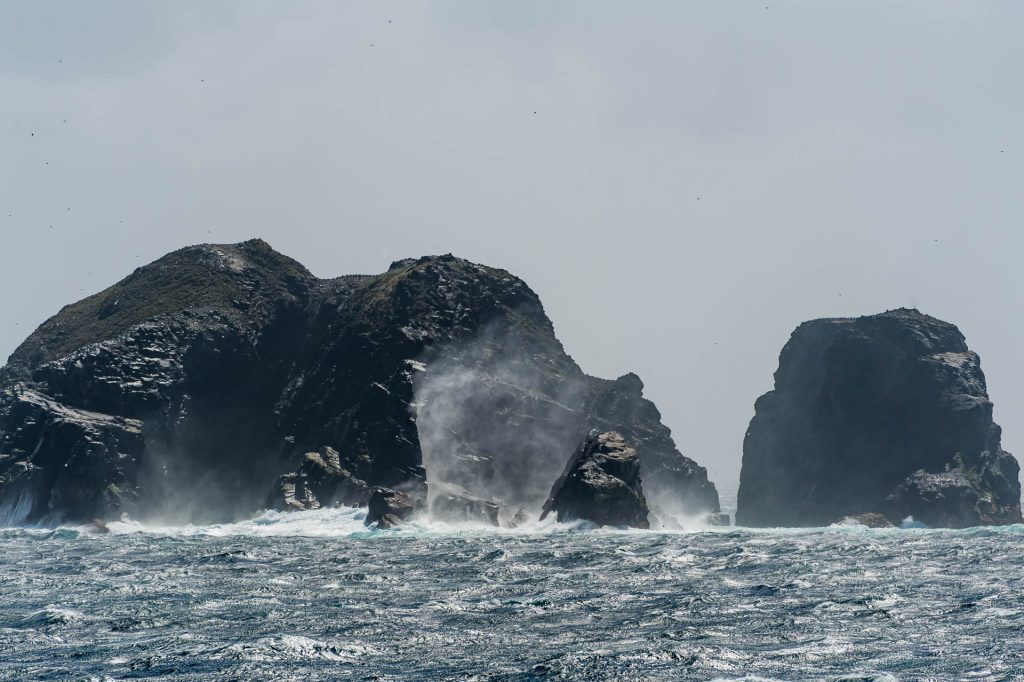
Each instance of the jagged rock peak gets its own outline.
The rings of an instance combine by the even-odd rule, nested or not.
[[[632,372],[628,372],[615,380],[618,385],[626,392],[638,396],[642,395],[644,388],[644,384],[639,376]]]
[[[1000,429],[992,420],[992,410],[978,356],[970,350],[957,326],[911,309],[900,309],[858,318],[830,318],[801,323],[782,350],[773,390],[759,398],[745,439],[737,515],[737,524],[763,526],[827,525],[847,516],[882,514],[897,525],[908,515],[930,526],[964,526],[1021,522],[1017,460],[1000,448]]]

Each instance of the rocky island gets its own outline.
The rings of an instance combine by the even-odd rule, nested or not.
[[[704,468],[681,454],[635,374],[608,381],[585,375],[560,344],[536,294],[514,275],[447,255],[397,261],[383,274],[321,279],[258,239],[238,244],[188,246],[141,268],[111,287],[64,308],[23,341],[0,372],[0,525],[93,521],[121,517],[199,522],[243,518],[263,508],[294,510],[358,504],[392,525],[419,513],[496,523],[537,514],[574,445],[593,429],[618,432],[633,448],[651,511],[662,516],[719,512],[718,495]]]
[[[978,356],[968,348],[958,327],[911,309],[899,309],[872,316],[813,320],[798,326],[781,352],[774,389],[759,398],[744,443],[736,523],[751,526],[825,526],[846,518],[867,519],[866,525],[900,524],[907,516],[934,528],[1021,523],[1018,462],[1000,447],[1001,428],[992,421],[992,410]]]

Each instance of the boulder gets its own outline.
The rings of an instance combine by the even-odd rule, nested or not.
[[[371,492],[368,503],[368,513],[364,524],[369,526],[375,523],[379,529],[389,529],[408,521],[411,517],[415,509],[415,504],[411,496],[406,493],[383,487],[374,487]]]
[[[870,316],[816,320],[800,325],[781,352],[774,390],[760,397],[744,441],[736,523],[749,526],[824,526],[844,517],[879,512],[896,525],[909,516],[933,528],[1021,523],[1019,472],[1017,461],[1000,447],[1001,428],[992,421],[992,410],[978,356],[970,350],[956,326],[907,308]]]
[[[359,506],[368,503],[370,491],[365,482],[355,477],[341,466],[339,452],[328,446],[324,446],[317,452],[305,453],[296,471],[281,476],[266,504],[270,508],[284,511],[305,510],[344,505]]]
[[[639,460],[635,449],[626,443],[621,434],[614,432],[598,433],[593,430],[572,455],[562,476],[557,480],[543,509],[541,520],[554,510],[559,521],[584,520],[603,526],[624,526],[648,529],[648,507],[641,484]]]

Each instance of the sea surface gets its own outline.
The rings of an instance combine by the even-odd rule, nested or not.
[[[0,680],[683,680],[738,679],[821,680],[1024,680],[1024,526],[954,531],[919,529],[873,530],[854,526],[801,530],[701,529],[673,532],[603,530],[555,523],[508,531],[417,525],[398,531],[366,530],[362,511],[348,509],[288,514],[268,513],[244,523],[166,529],[127,522],[111,524],[109,534],[86,528],[0,530]]]

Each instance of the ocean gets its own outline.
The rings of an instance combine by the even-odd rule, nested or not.
[[[118,521],[105,534],[89,528],[0,530],[0,680],[775,680],[1024,680],[1024,526],[959,530],[877,529],[849,526],[794,530],[714,528],[670,532],[606,530],[553,522],[521,529],[502,530],[414,524],[399,531],[368,530],[363,526],[364,510],[344,509],[284,514],[269,512],[243,523],[171,529]]]

